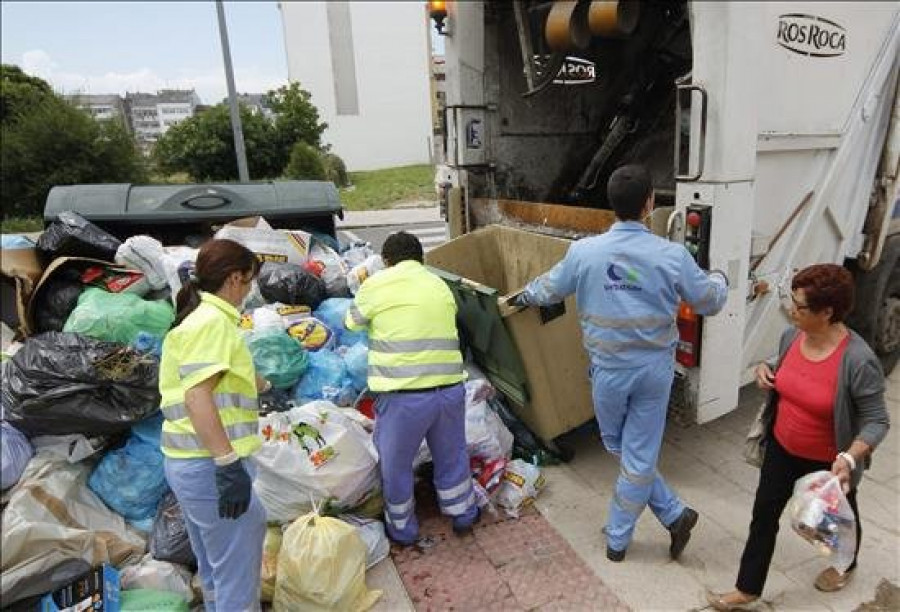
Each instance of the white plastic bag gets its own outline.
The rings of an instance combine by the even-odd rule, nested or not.
[[[384,523],[379,520],[346,514],[338,517],[342,520],[354,526],[366,546],[367,551],[366,564],[367,570],[386,558],[390,552],[390,545],[386,533]]]
[[[332,610],[336,612],[361,612],[372,607],[382,595],[381,591],[368,589],[365,583],[366,548],[356,529],[347,523],[336,518],[319,516],[313,512],[299,518],[285,531],[278,560],[276,585],[273,601],[273,611],[278,612],[292,612]]]
[[[187,567],[169,562],[155,560],[147,553],[138,564],[125,567],[120,570],[120,584],[122,590],[145,589],[150,589],[175,593],[181,596],[185,601],[190,602],[193,598],[193,592],[191,586],[193,574]]]
[[[152,237],[144,235],[129,237],[117,250],[115,257],[116,263],[131,268],[141,270],[153,291],[165,288],[168,284],[165,270],[162,262],[162,258],[165,252],[161,243]]]
[[[36,436],[30,440],[36,452],[64,459],[71,463],[76,463],[94,455],[104,449],[108,441],[102,437],[95,437],[89,438],[81,434],[68,434],[70,435]]]
[[[167,282],[171,290],[171,297],[173,304],[176,302],[177,295],[187,277],[188,272],[193,269],[199,250],[179,245],[178,247],[165,247],[165,251],[160,260],[163,272]]]
[[[363,501],[381,483],[377,465],[378,457],[370,434],[365,431],[360,424],[349,418],[330,402],[315,401],[282,413],[272,413],[260,418],[260,431],[264,441],[261,450],[254,456],[258,469],[254,487],[268,514],[269,521],[292,521],[311,509],[310,499],[328,503],[339,509],[350,509]]]
[[[534,502],[535,498],[544,485],[545,480],[539,468],[520,459],[516,459],[508,464],[501,484],[496,495],[496,503],[511,517],[518,518],[522,509]]]
[[[832,565],[840,572],[844,572],[852,564],[856,547],[856,518],[843,492],[838,477],[827,471],[819,471],[807,475],[797,480],[792,497],[789,504],[792,528],[802,537],[817,547],[822,554],[833,557]]]
[[[383,261],[379,255],[371,255],[361,263],[353,267],[347,275],[346,279],[349,290],[355,295],[364,281],[378,272],[384,269],[384,265]]]

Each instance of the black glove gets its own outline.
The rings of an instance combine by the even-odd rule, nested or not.
[[[220,518],[237,519],[248,510],[251,498],[252,482],[241,461],[239,460],[224,466],[217,466],[215,476],[218,495],[218,506]]]
[[[261,393],[258,397],[259,407],[260,413],[281,412],[289,410],[292,406],[288,403],[291,399],[290,395],[285,390],[279,389],[271,389],[264,393]]]

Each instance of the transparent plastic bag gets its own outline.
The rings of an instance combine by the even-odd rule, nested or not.
[[[792,498],[789,503],[792,529],[813,545],[824,555],[833,557],[832,564],[839,572],[844,572],[852,563],[856,547],[856,518],[842,490],[838,477],[827,471],[819,471],[806,475],[796,481]]]
[[[369,257],[376,254],[370,244],[366,242],[355,242],[347,248],[341,253],[341,257],[346,265],[351,268],[363,262]]]
[[[273,387],[277,389],[287,389],[292,387],[300,378],[306,370],[308,365],[307,353],[297,341],[281,329],[274,329],[266,328],[261,331],[254,332],[246,339],[249,347],[257,373],[262,377],[271,382]]]

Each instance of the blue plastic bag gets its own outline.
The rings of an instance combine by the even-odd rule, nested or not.
[[[344,359],[348,373],[354,387],[360,392],[367,387],[368,355],[368,347],[364,344],[357,344],[348,348],[344,354]]]
[[[133,436],[149,444],[159,447],[161,443],[161,432],[164,416],[161,411],[134,424],[131,431]]]
[[[0,490],[6,490],[17,483],[34,453],[34,449],[26,436],[4,420],[0,424]]]
[[[337,338],[338,343],[343,346],[351,346],[363,342],[367,343],[367,333],[363,331],[357,332],[348,330],[344,325],[347,311],[353,303],[353,299],[349,298],[328,298],[322,302],[314,313],[315,317],[322,321],[330,328]]]
[[[327,395],[331,397],[338,397],[347,374],[346,366],[342,357],[334,352],[324,350],[309,354],[309,367],[294,390],[294,396],[301,404],[320,399],[325,399]]]
[[[164,473],[163,456],[158,446],[146,442],[143,438],[132,435],[122,448],[109,452],[96,467],[88,480],[88,486],[96,494],[112,509],[130,521],[141,521],[155,516],[158,504],[168,490],[168,485]]]
[[[33,241],[22,235],[16,234],[0,234],[0,248],[5,250],[10,249],[23,249],[34,248],[35,244]]]
[[[281,329],[265,329],[252,333],[248,338],[248,344],[257,373],[262,377],[271,382],[273,387],[277,389],[290,389],[307,369],[308,360],[307,353],[297,340]]]

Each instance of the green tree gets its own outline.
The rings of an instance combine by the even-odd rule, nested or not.
[[[289,161],[285,169],[284,175],[288,178],[296,180],[326,180],[326,170],[323,160],[323,155],[320,150],[307,143],[299,140],[294,146],[291,153]]]
[[[54,94],[45,81],[24,75],[17,67],[4,67],[2,80],[3,120],[0,124],[0,201],[3,217],[40,215],[43,210],[47,194],[52,186],[66,184],[124,182],[143,182],[147,179],[143,164],[131,137],[120,123],[111,121],[99,122]]]
[[[276,141],[286,164],[289,159],[294,145],[298,142],[305,142],[316,148],[321,148],[321,137],[327,127],[326,123],[320,121],[318,110],[312,102],[311,95],[307,90],[302,89],[297,81],[266,93],[266,104],[276,115],[275,124]]]
[[[219,104],[173,126],[158,140],[154,148],[153,156],[158,169],[164,173],[187,172],[196,182],[238,180],[238,173],[229,108],[224,104]],[[278,177],[286,162],[275,144],[274,125],[262,116],[241,105],[240,113],[250,176],[255,180]]]
[[[0,67],[0,124],[5,124],[19,115],[35,107],[44,101],[55,97],[53,92],[48,83],[41,79],[26,74],[17,66],[2,63]]]

